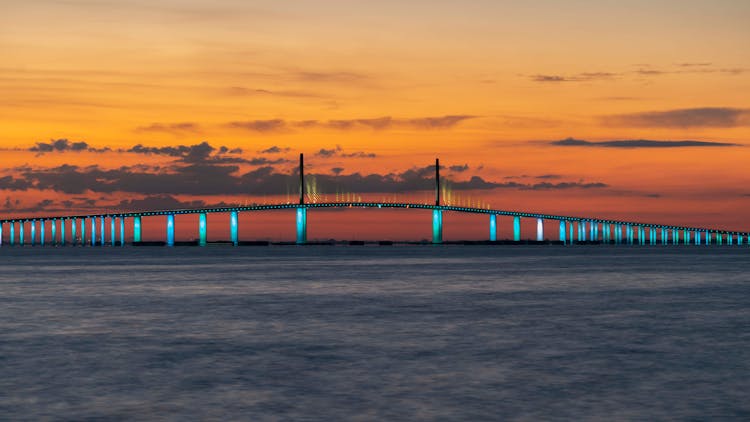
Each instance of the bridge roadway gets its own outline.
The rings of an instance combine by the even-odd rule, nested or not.
[[[442,212],[453,212],[489,215],[489,241],[496,241],[497,216],[513,216],[513,240],[521,241],[521,218],[532,218],[537,220],[536,241],[544,240],[544,220],[559,221],[559,240],[566,244],[590,241],[620,244],[731,244],[748,245],[750,233],[700,227],[678,226],[575,216],[569,216],[445,205],[379,202],[324,202],[299,204],[286,203],[280,204],[126,212],[0,219],[0,246],[3,241],[3,231],[6,227],[9,231],[8,239],[11,246],[16,244],[16,225],[18,229],[18,244],[25,244],[24,225],[30,225],[30,244],[36,244],[39,231],[39,245],[51,244],[64,245],[67,237],[72,244],[105,245],[105,220],[110,219],[110,245],[125,244],[125,219],[133,219],[133,242],[141,242],[141,219],[145,217],[166,216],[166,244],[171,246],[175,244],[174,231],[176,215],[199,214],[199,244],[205,245],[207,236],[206,215],[210,213],[230,213],[231,242],[238,245],[238,213],[290,209],[296,209],[297,243],[302,244],[307,241],[307,210],[319,208],[378,208],[430,210],[433,215],[433,243],[442,243]],[[52,233],[48,243],[45,238],[47,225]],[[86,242],[86,220],[90,223],[89,238]],[[116,227],[116,221],[119,221],[119,242]],[[70,236],[65,236],[66,226],[69,226]],[[97,241],[97,222],[99,222],[99,241]]]

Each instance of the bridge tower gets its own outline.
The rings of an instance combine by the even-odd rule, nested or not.
[[[438,244],[442,243],[443,232],[442,219],[442,209],[438,208],[441,206],[440,201],[440,175],[439,170],[440,166],[438,157],[435,161],[435,190],[436,194],[435,199],[435,207],[433,211],[432,231],[433,235],[432,244]]]
[[[305,192],[304,169],[304,158],[302,153],[300,153],[299,165],[300,187],[299,206],[296,210],[296,244],[305,244],[307,239],[307,209],[305,206]]]

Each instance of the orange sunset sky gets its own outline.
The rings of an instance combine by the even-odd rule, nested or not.
[[[559,1],[447,0],[378,1],[102,0],[0,0],[0,197],[2,217],[64,215],[97,210],[137,210],[227,203],[284,202],[298,191],[292,175],[299,152],[305,154],[309,184],[314,184],[322,200],[342,195],[372,200],[392,199],[428,202],[433,194],[429,165],[439,156],[450,187],[450,202],[499,208],[750,231],[750,2],[742,0]],[[370,237],[362,223],[400,220],[385,237],[429,237],[430,217],[364,212],[349,216],[334,212],[311,215],[311,237]],[[258,218],[252,235],[292,238],[292,214]],[[446,238],[481,237],[486,230],[485,216],[476,226],[462,217],[446,217]],[[346,222],[338,232],[323,229],[342,219]]]

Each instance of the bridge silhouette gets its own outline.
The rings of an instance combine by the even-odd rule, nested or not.
[[[300,153],[299,178],[299,202],[264,205],[213,207],[148,211],[103,213],[25,218],[10,218],[0,219],[0,246],[3,246],[3,231],[8,227],[8,243],[12,246],[26,244],[25,225],[30,229],[29,244],[34,245],[124,245],[128,243],[125,237],[125,223],[130,219],[133,228],[131,244],[163,244],[167,246],[175,246],[175,215],[199,214],[198,228],[199,232],[198,245],[203,246],[207,245],[207,215],[214,213],[229,213],[231,243],[236,246],[241,244],[238,233],[238,213],[291,209],[296,209],[296,244],[307,244],[307,210],[334,208],[364,208],[432,210],[432,244],[443,244],[443,212],[450,212],[489,215],[489,226],[487,243],[499,243],[497,237],[497,216],[512,216],[513,234],[512,242],[521,242],[521,218],[536,219],[536,243],[550,243],[545,239],[544,221],[558,221],[559,227],[557,239],[552,242],[567,245],[584,243],[660,245],[746,245],[750,244],[750,232],[731,231],[701,227],[678,226],[596,218],[447,205],[441,203],[440,170],[439,159],[435,163],[435,204],[427,204],[400,202],[382,202],[360,201],[307,203],[305,199],[304,156]],[[152,217],[166,217],[165,242],[143,242],[142,237],[142,218]],[[106,234],[106,221],[109,220],[109,243]],[[47,227],[50,231],[50,237],[46,239]],[[86,237],[87,225],[90,231]]]

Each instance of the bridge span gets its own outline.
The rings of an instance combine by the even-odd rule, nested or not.
[[[165,218],[165,246],[175,246],[175,215],[198,214],[198,244],[204,247],[207,243],[207,215],[214,213],[229,213],[229,219],[231,243],[239,246],[238,214],[242,212],[255,212],[296,209],[296,244],[307,244],[307,214],[309,210],[335,208],[363,208],[432,210],[432,243],[439,244],[443,242],[443,213],[448,212],[488,215],[488,242],[497,242],[498,216],[512,217],[513,241],[521,242],[521,219],[536,219],[535,241],[545,241],[544,221],[556,221],[559,228],[553,240],[567,245],[579,243],[662,245],[750,245],[750,232],[721,230],[704,227],[679,226],[576,216],[553,215],[540,213],[447,205],[441,204],[440,191],[439,161],[435,160],[436,176],[435,204],[387,202],[334,202],[306,203],[302,153],[300,155],[300,194],[299,203],[282,203],[278,204],[106,213],[15,218],[0,219],[0,246],[3,246],[4,231],[8,230],[7,243],[11,246],[27,244],[26,226],[29,232],[28,243],[32,245],[113,245],[138,244],[142,242],[142,218]],[[129,243],[125,237],[126,220],[132,224],[132,237]],[[105,236],[109,227],[109,237]]]

